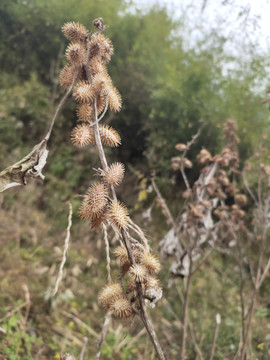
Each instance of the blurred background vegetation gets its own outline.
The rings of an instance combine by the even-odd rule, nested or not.
[[[158,243],[169,228],[158,209],[154,209],[151,223],[145,223],[140,214],[154,202],[154,194],[147,192],[151,172],[155,170],[159,178],[159,185],[172,208],[177,208],[181,200],[180,193],[183,186],[182,179],[174,176],[169,160],[175,155],[175,143],[188,141],[201,125],[205,124],[202,134],[192,149],[190,156],[191,161],[203,146],[216,154],[223,146],[221,127],[227,117],[237,120],[239,129],[241,161],[252,155],[262,134],[269,132],[269,110],[261,104],[269,78],[269,52],[267,48],[259,49],[248,38],[250,30],[246,23],[236,21],[233,36],[239,31],[247,35],[242,48],[235,42],[236,51],[230,51],[231,33],[219,32],[218,28],[207,31],[190,16],[190,3],[185,2],[176,15],[172,4],[150,2],[148,6],[138,7],[136,2],[120,0],[0,0],[0,68],[0,158],[1,170],[22,158],[42,139],[62,92],[58,83],[59,72],[64,63],[65,41],[60,28],[66,21],[78,21],[90,28],[93,19],[101,16],[110,27],[105,33],[114,43],[115,53],[109,67],[109,72],[123,99],[123,110],[118,114],[109,114],[105,122],[112,123],[122,137],[122,147],[108,151],[108,159],[121,161],[126,165],[127,173],[118,195],[128,206],[133,217],[147,232],[154,250],[158,252]],[[96,348],[96,338],[69,315],[73,314],[99,335],[102,328],[104,313],[97,305],[97,293],[106,281],[105,260],[101,234],[93,232],[77,218],[77,214],[80,198],[74,196],[83,194],[89,185],[94,168],[100,166],[95,150],[73,148],[70,139],[70,132],[75,123],[75,105],[70,98],[55,126],[49,145],[50,152],[45,172],[45,183],[32,183],[24,188],[13,188],[0,196],[0,258],[0,324],[7,332],[6,336],[0,333],[0,359],[58,359],[60,352],[69,351],[78,357],[84,336],[89,337],[87,359],[92,358]],[[217,277],[218,273],[224,274],[231,262],[221,255],[211,257],[211,265],[206,263],[196,278],[192,293],[193,308],[190,316],[194,319],[196,336],[206,354],[210,352],[215,325],[215,315],[218,310],[224,319],[217,344],[216,359],[231,359],[238,342],[240,325],[239,301],[237,290],[239,278]],[[177,357],[181,327],[181,279],[177,281],[178,286],[171,288],[167,286],[169,280],[168,267],[165,262],[161,275],[164,292],[163,300],[152,313],[163,346],[170,360]],[[102,352],[103,359],[152,359],[151,346],[138,324],[120,324],[116,321],[111,327]],[[53,302],[46,300],[46,292],[55,279],[63,245],[68,212],[67,200],[72,200],[74,211],[71,245],[64,279],[57,300]],[[263,310],[256,315],[256,358],[267,359],[270,353],[269,301],[266,288],[261,300]],[[31,296],[31,309],[26,330],[21,325],[24,297],[23,283],[28,285]],[[215,10],[221,15],[226,2],[220,2]],[[188,349],[189,359],[195,358],[192,342]],[[199,171],[195,167],[188,172],[193,180]],[[193,36],[196,31],[200,33],[199,37]]]

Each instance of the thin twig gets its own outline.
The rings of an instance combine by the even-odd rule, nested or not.
[[[84,341],[82,349],[80,355],[80,360],[84,360],[84,357],[88,341],[88,338],[86,337],[84,337]]]
[[[153,176],[151,179],[152,185],[158,197],[162,202],[164,207],[164,209],[166,212],[167,217],[170,222],[173,225],[174,229],[175,234],[177,228],[176,223],[168,206],[165,200],[157,186],[155,181],[155,177]]]
[[[76,69],[73,79],[72,83],[62,98],[58,106],[52,119],[50,124],[49,129],[44,139],[44,140],[48,141],[51,135],[52,130],[56,120],[60,112],[60,111],[69,95],[71,92],[75,82],[78,73],[78,69]]]
[[[108,239],[108,235],[106,226],[103,222],[102,227],[103,225],[104,238],[106,250],[106,260],[107,266],[106,264],[108,280],[109,284],[112,282],[111,273],[111,267],[110,252],[110,248]]]
[[[221,322],[221,318],[219,314],[217,314],[216,317],[216,326],[215,330],[214,337],[212,345],[210,359],[208,360],[213,360],[215,351],[216,343],[217,340],[219,327]]]
[[[100,358],[102,345],[106,337],[111,318],[111,312],[107,312],[103,326],[102,330],[98,343],[98,350],[96,355],[95,360],[99,360]]]
[[[64,249],[62,259],[60,266],[58,275],[53,293],[52,292],[52,297],[53,297],[57,294],[59,287],[61,280],[62,282],[63,274],[63,269],[66,261],[66,257],[69,245],[70,237],[70,231],[72,224],[72,205],[70,201],[69,203],[69,209],[68,224],[66,232],[66,236],[64,245]]]

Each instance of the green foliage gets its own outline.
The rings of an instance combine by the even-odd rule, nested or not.
[[[18,357],[23,360],[34,360],[37,359],[31,356],[31,352],[34,346],[39,346],[43,344],[43,342],[41,338],[34,335],[30,335],[23,327],[19,317],[17,313],[14,313],[13,315],[5,320],[1,326],[6,332],[5,341],[1,349],[8,360],[14,360]]]

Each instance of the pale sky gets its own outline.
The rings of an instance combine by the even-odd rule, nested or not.
[[[232,41],[236,47],[240,44],[245,47],[245,44],[252,44],[257,51],[267,51],[270,47],[270,0],[178,0],[134,0],[139,8],[143,9],[155,4],[166,5],[170,13],[176,18],[180,16],[184,13],[187,17],[190,28],[189,30],[195,37],[200,36],[200,32],[206,32],[215,29],[221,34],[233,37]],[[192,30],[192,24],[194,24],[194,28]],[[202,12],[203,5],[205,6]]]

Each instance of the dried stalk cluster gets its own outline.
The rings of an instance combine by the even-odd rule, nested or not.
[[[160,268],[159,262],[149,251],[148,243],[141,229],[131,221],[126,207],[117,200],[114,188],[120,184],[124,176],[124,165],[118,162],[108,166],[104,151],[103,146],[115,147],[120,145],[121,141],[119,134],[113,128],[99,124],[108,109],[115,112],[120,111],[122,103],[120,94],[114,86],[105,66],[110,61],[113,50],[112,42],[101,33],[106,28],[101,17],[92,22],[98,31],[90,35],[85,27],[74,22],[66,23],[62,29],[64,34],[71,42],[66,51],[66,58],[68,63],[60,73],[60,82],[63,88],[67,88],[75,84],[73,96],[77,104],[78,125],[71,132],[71,142],[78,147],[91,146],[96,145],[102,165],[97,171],[100,180],[89,187],[80,209],[80,217],[90,222],[92,228],[96,228],[102,225],[104,229],[109,224],[117,234],[121,244],[115,249],[114,254],[120,261],[120,281],[113,283],[108,275],[109,282],[99,294],[99,301],[106,310],[111,310],[115,316],[121,319],[129,318],[136,313],[140,315],[154,345],[160,359],[165,359],[145,308],[145,298],[149,301],[152,306],[162,297],[162,291],[156,276]],[[128,278],[126,289],[123,284],[123,278],[126,274]],[[130,236],[131,230],[136,235]],[[107,256],[108,268],[110,263]]]

